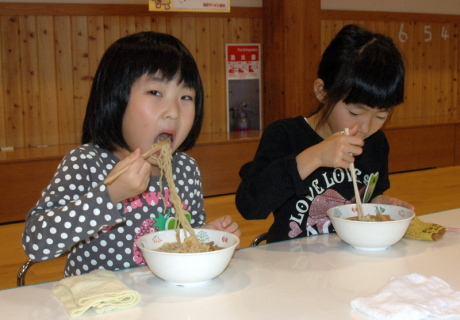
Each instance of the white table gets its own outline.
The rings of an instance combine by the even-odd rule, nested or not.
[[[350,308],[350,302],[353,298],[373,294],[386,283],[392,275],[419,273],[425,276],[436,276],[448,282],[456,291],[460,291],[460,233],[448,233],[437,242],[429,242],[404,239],[387,250],[377,252],[356,250],[344,243],[334,234],[316,236],[238,250],[228,268],[222,275],[202,287],[175,287],[151,275],[145,275],[146,267],[117,271],[119,278],[142,295],[142,302],[137,307],[97,316],[92,310],[77,319],[159,319],[164,320],[201,319],[365,319]],[[69,319],[64,308],[51,292],[53,282],[0,291],[1,319]],[[437,223],[447,227],[460,227],[460,209],[456,209],[422,216],[422,220]]]

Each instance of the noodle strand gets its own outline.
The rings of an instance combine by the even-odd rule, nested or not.
[[[169,143],[164,143],[161,148],[159,155],[154,155],[152,156],[156,161],[161,172],[160,175],[160,189],[164,192],[163,181],[163,177],[165,178],[167,183],[170,194],[170,201],[174,207],[176,220],[174,228],[176,232],[176,243],[165,243],[157,250],[169,252],[191,253],[212,251],[212,246],[208,244],[199,241],[194,231],[187,218],[185,209],[184,209],[176,188],[172,171],[172,151]],[[183,242],[180,241],[181,226],[184,234],[184,238]],[[162,193],[163,202],[165,203],[165,200]]]

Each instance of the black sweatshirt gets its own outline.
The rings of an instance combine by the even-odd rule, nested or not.
[[[247,220],[266,219],[270,213],[274,213],[274,224],[269,228],[268,242],[279,241],[321,233],[328,233],[334,231],[326,214],[327,209],[339,205],[350,203],[355,203],[354,191],[349,169],[321,167],[316,170],[304,180],[300,178],[295,157],[304,150],[323,141],[321,137],[314,131],[302,116],[276,121],[265,129],[253,161],[246,164],[240,170],[241,183],[236,193],[236,205],[242,216]],[[383,132],[380,130],[366,139],[362,154],[356,157],[355,162],[356,173],[361,196],[363,196],[371,174],[379,174],[378,182],[373,193],[372,198],[382,194],[390,187],[388,172],[388,164],[389,144]]]

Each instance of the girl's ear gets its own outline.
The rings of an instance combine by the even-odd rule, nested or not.
[[[316,97],[319,101],[321,104],[326,96],[326,92],[324,88],[324,83],[322,79],[318,78],[314,81],[314,92]]]

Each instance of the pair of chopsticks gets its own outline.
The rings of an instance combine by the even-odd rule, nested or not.
[[[142,155],[145,160],[152,156],[155,153],[160,150],[165,143],[169,143],[170,139],[165,139],[153,145],[154,146]],[[109,178],[105,179],[104,182],[106,185],[110,184],[114,181],[120,176],[129,168],[131,164],[129,164],[123,168],[114,175]]]
[[[359,192],[357,184],[356,174],[355,171],[354,163],[353,161],[350,165],[350,169],[352,178],[354,191],[355,195],[357,208],[358,214],[358,219],[361,220],[365,214],[363,209]],[[345,128],[345,130],[344,130],[346,135],[349,135],[349,128]]]

